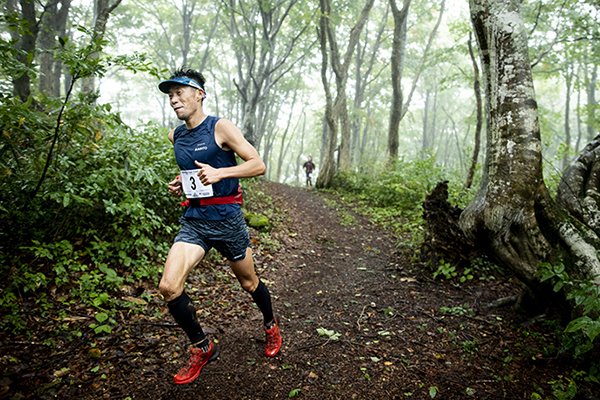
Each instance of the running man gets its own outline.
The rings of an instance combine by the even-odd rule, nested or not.
[[[315,164],[312,162],[312,158],[313,157],[309,156],[307,161],[303,164],[303,168],[305,169],[306,173],[306,183],[307,187],[312,185],[312,180],[311,182],[313,170],[316,168]]]
[[[218,357],[219,349],[205,335],[197,318],[196,311],[184,289],[185,282],[192,269],[198,265],[210,248],[216,248],[229,262],[232,270],[244,290],[249,292],[263,315],[266,335],[265,355],[273,358],[280,350],[282,342],[278,322],[273,314],[270,294],[263,282],[259,280],[255,272],[248,231],[241,211],[242,195],[238,179],[264,175],[265,167],[256,150],[243,136],[237,127],[229,120],[206,115],[203,109],[203,102],[206,97],[205,79],[200,72],[181,69],[174,72],[169,79],[159,84],[159,90],[169,95],[170,103],[179,120],[186,122],[170,132],[168,138],[173,143],[175,157],[182,174],[169,183],[169,192],[178,198],[185,193],[187,206],[180,221],[181,227],[168,254],[159,288],[174,319],[189,337],[191,357],[188,363],[173,377],[176,384],[186,384],[196,379],[205,365]],[[236,154],[244,161],[237,166]]]

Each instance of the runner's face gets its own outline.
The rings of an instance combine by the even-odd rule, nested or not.
[[[200,107],[200,102],[198,96],[202,95],[199,90],[185,85],[172,85],[169,91],[170,104],[179,119],[185,121],[189,119]]]

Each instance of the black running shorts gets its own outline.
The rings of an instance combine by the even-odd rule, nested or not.
[[[214,248],[230,261],[240,261],[244,259],[246,254],[246,249],[251,246],[247,227],[242,212],[224,220],[203,220],[183,217],[180,219],[181,227],[174,241],[195,244],[200,246],[204,249],[206,253],[212,248]]]

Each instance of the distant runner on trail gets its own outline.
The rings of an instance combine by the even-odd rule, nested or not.
[[[307,187],[312,185],[312,180],[311,182],[313,170],[316,168],[315,164],[312,162],[312,158],[313,157],[309,156],[307,161],[303,164],[303,168],[305,169],[306,173],[306,183]]]
[[[170,132],[168,137],[173,144],[175,157],[182,173],[168,184],[170,193],[179,198],[184,193],[188,200],[182,204],[187,206],[180,221],[181,227],[168,254],[159,288],[174,319],[189,337],[191,344],[191,359],[174,377],[175,384],[186,384],[197,378],[204,366],[218,357],[220,351],[205,335],[197,318],[196,311],[184,289],[184,284],[191,270],[198,265],[210,248],[215,247],[229,262],[232,270],[244,290],[249,292],[263,315],[266,335],[265,354],[271,358],[279,352],[282,342],[278,322],[273,314],[270,294],[263,282],[259,280],[255,272],[248,231],[241,211],[242,195],[238,179],[258,176],[265,173],[265,167],[256,150],[243,136],[237,127],[228,120],[206,115],[203,110],[205,79],[200,72],[181,69],[174,72],[169,79],[159,84],[159,90],[169,95],[170,104],[179,119],[186,122]],[[236,155],[245,161],[237,166]]]

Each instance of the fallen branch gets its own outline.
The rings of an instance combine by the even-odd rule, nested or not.
[[[494,308],[501,307],[514,304],[518,301],[519,295],[514,295],[512,296],[504,297],[491,302],[484,306],[484,308]]]

